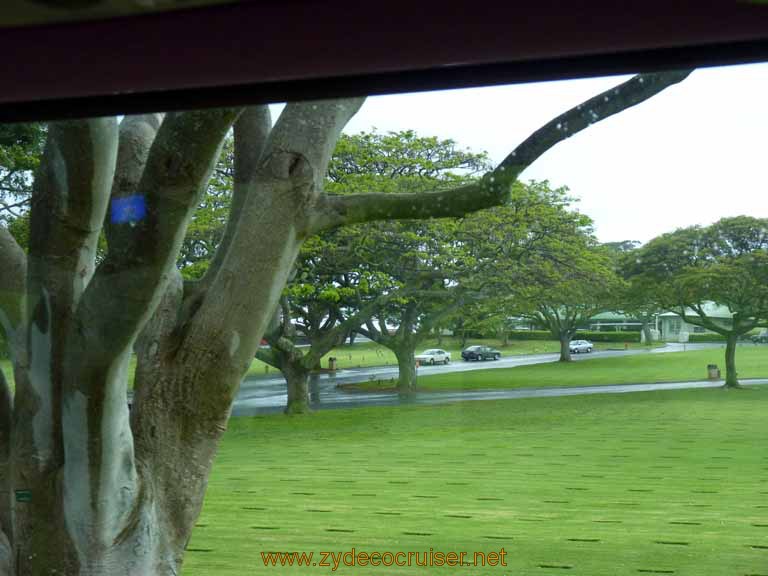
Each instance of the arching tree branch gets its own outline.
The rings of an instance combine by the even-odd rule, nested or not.
[[[87,327],[85,335],[89,342],[84,348],[95,352],[98,347],[107,359],[115,349],[126,349],[160,298],[183,237],[184,231],[218,157],[225,136],[241,110],[235,108],[169,114],[162,123],[152,145],[135,195],[113,197],[110,211],[111,229],[109,251],[89,287],[78,312],[80,326]],[[115,293],[123,295],[118,308],[113,305]],[[105,309],[110,309],[110,316],[103,314]]]
[[[259,163],[272,127],[272,120],[268,106],[262,105],[248,108],[243,112],[234,125],[234,182],[228,220],[222,240],[201,283],[200,289],[205,289],[215,277],[222,263],[231,243],[239,222],[241,214],[249,192],[252,188],[251,184],[254,180],[258,171]]]
[[[325,195],[319,197],[310,229],[312,233],[342,225],[384,219],[420,219],[432,217],[454,217],[504,203],[508,198],[510,186],[524,170],[553,146],[597,122],[642,102],[686,78],[692,70],[639,74],[628,81],[604,92],[567,111],[538,129],[517,147],[492,171],[484,176],[478,183],[455,189],[416,194],[396,194],[370,193],[345,196]]]

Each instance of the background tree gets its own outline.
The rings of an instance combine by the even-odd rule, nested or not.
[[[460,246],[453,242],[457,222],[445,221],[429,221],[423,226],[411,222],[401,227],[384,226],[363,231],[359,246],[366,248],[366,263],[384,278],[385,292],[394,296],[383,302],[379,300],[376,312],[356,331],[393,351],[398,361],[398,390],[402,393],[414,392],[416,383],[415,350],[448,316],[461,307],[467,295],[459,279],[469,271]]]
[[[30,123],[26,124],[8,124],[0,125],[0,223],[8,223],[22,216],[27,212],[31,198],[33,179],[33,173],[39,164],[46,135],[46,125],[39,123]]]
[[[234,172],[234,139],[229,135],[225,140],[221,155],[213,171],[206,189],[191,219],[181,247],[177,264],[185,278],[192,280],[201,278],[207,270],[211,260],[223,238],[231,206]]]
[[[450,223],[409,221],[378,223],[327,231],[305,242],[297,262],[295,278],[286,289],[276,328],[265,335],[271,349],[260,349],[256,357],[283,371],[288,386],[287,413],[301,413],[307,410],[309,372],[319,367],[320,358],[338,345],[353,331],[359,329],[379,342],[386,342],[403,358],[404,378],[413,373],[412,358],[415,345],[413,326],[403,333],[403,339],[378,331],[370,321],[374,315],[381,318],[385,307],[389,318],[403,311],[398,307],[407,300],[413,305],[430,297],[429,289],[446,271],[438,271],[437,261],[444,250],[445,232]],[[459,150],[453,141],[417,136],[412,130],[396,133],[363,133],[341,137],[330,160],[326,191],[342,194],[372,188],[391,192],[428,190],[471,182],[477,172],[489,168],[485,155]],[[403,274],[402,265],[406,260],[416,267],[421,264],[420,279],[411,273]],[[309,348],[296,346],[298,337],[310,343]],[[403,289],[412,295],[392,297]]]
[[[399,294],[378,302],[375,313],[366,315],[358,332],[392,350],[397,358],[399,371],[398,388],[401,392],[412,392],[415,385],[415,350],[419,343],[431,334],[435,326],[459,304],[457,277],[466,268],[460,246],[454,241],[455,221],[444,220],[424,220],[384,221],[348,230],[358,258],[357,267],[359,272],[378,279],[376,285],[380,294]],[[373,188],[392,193],[418,193],[474,184],[489,167],[487,155],[459,149],[453,140],[419,136],[411,130],[393,133],[362,133],[341,138],[329,165],[327,190],[342,194]]]
[[[516,182],[511,191],[509,204],[493,210],[480,211],[464,218],[459,228],[458,237],[472,263],[472,271],[461,280],[465,289],[474,294],[475,302],[467,307],[467,314],[462,321],[462,326],[481,331],[491,328],[503,341],[510,326],[510,319],[518,315],[527,294],[531,293],[533,280],[546,264],[561,270],[573,266],[574,252],[572,243],[583,241],[583,230],[589,228],[591,220],[571,208],[573,200],[564,186],[553,190],[547,181],[526,183]]]
[[[638,277],[632,277],[626,279],[620,296],[616,300],[620,306],[619,311],[640,321],[641,325],[642,341],[647,344],[653,342],[654,338],[652,328],[655,319],[661,309],[660,305],[661,301],[655,284]]]
[[[641,243],[637,241],[630,240],[626,241],[602,243],[602,245],[607,251],[619,276],[625,281],[621,295],[615,298],[620,308],[616,310],[640,321],[641,325],[642,341],[650,344],[653,340],[651,326],[661,307],[656,284],[638,276],[632,276],[632,272],[635,268],[635,261],[638,257],[637,251]]]
[[[768,327],[768,219],[739,216],[722,219],[708,227],[689,227],[659,236],[640,249],[635,260],[630,260],[627,268],[631,281],[654,284],[662,305],[678,314],[684,321],[722,335],[726,341],[725,361],[726,367],[725,387],[732,388],[739,387],[735,358],[738,338],[757,327]],[[728,308],[733,318],[727,322],[711,317],[707,303],[713,303]]]
[[[376,310],[376,302],[382,302],[389,296],[377,286],[379,273],[369,274],[359,266],[354,243],[355,234],[349,234],[350,228],[342,228],[309,238],[302,247],[293,277],[284,291],[272,327],[264,334],[269,347],[257,350],[257,358],[280,370],[286,379],[287,387],[286,413],[295,414],[308,412],[309,378],[311,372],[320,368],[320,360],[335,347],[342,345],[351,332],[367,320]],[[298,346],[300,339],[304,346]]]
[[[616,274],[609,256],[597,243],[591,233],[591,221],[582,215],[567,235],[564,230],[556,245],[558,255],[545,260],[540,258],[529,264],[526,271],[527,279],[521,287],[515,300],[520,307],[521,315],[550,331],[552,337],[560,342],[560,362],[571,361],[570,343],[577,330],[596,314],[616,308],[616,299],[622,287],[621,281]]]
[[[519,173],[554,144],[594,122],[642,101],[686,77],[687,71],[637,77],[550,122],[530,137],[477,183],[425,194],[368,193],[345,196],[325,194],[323,184],[330,156],[341,130],[362,104],[362,98],[288,104],[273,128],[266,106],[125,117],[119,125],[115,118],[65,121],[49,124],[44,155],[34,180],[28,258],[4,226],[0,226],[0,283],[2,327],[12,347],[15,381],[14,394],[0,372],[0,493],[10,495],[19,490],[30,497],[12,507],[8,497],[0,503],[0,571],[18,576],[49,574],[103,574],[129,570],[137,574],[178,575],[190,533],[201,508],[210,469],[236,392],[266,329],[304,239],[325,229],[377,219],[449,217],[503,203]],[[234,125],[235,184],[226,230],[206,273],[196,282],[182,283],[176,264],[186,228],[206,188],[226,136]],[[132,413],[127,408],[127,368],[136,343],[137,363]],[[104,227],[109,246],[106,256],[97,264],[97,242]]]

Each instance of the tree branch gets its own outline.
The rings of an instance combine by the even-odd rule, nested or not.
[[[62,415],[62,396],[73,360],[65,362],[76,308],[93,272],[98,238],[102,225],[114,172],[117,148],[117,126],[114,117],[53,123],[49,126],[47,144],[33,185],[33,202],[30,219],[30,239],[26,289],[26,315],[29,325],[13,340],[25,339],[24,354],[15,357],[15,363],[21,366],[24,377],[16,381],[14,446],[20,451],[27,450],[35,457],[29,459],[29,474],[60,465],[64,458]],[[77,350],[73,358],[81,359],[82,350]]]
[[[219,361],[237,367],[236,371],[253,357],[274,306],[290,273],[301,243],[305,236],[307,212],[321,188],[331,153],[342,129],[362,104],[362,98],[330,101],[288,104],[271,132],[260,161],[249,184],[239,221],[223,260],[188,331],[185,346],[189,352],[209,348],[211,336],[228,343],[236,333],[238,345],[234,351],[223,345],[215,354]],[[220,391],[224,401],[234,390]]]
[[[22,200],[11,204],[9,204],[0,201],[0,210],[9,212],[13,216],[18,218],[22,215],[13,210],[31,204],[31,198],[26,198]],[[15,192],[11,189],[7,189],[3,188],[2,191],[11,193]]]
[[[697,316],[690,316],[685,314],[685,307],[682,305],[676,313],[684,322],[705,328],[717,333],[725,336],[729,331],[716,324],[709,318],[705,315],[702,308],[694,304],[690,307],[696,312]]]
[[[68,517],[82,519],[72,531],[72,538],[79,547],[95,541],[113,542],[133,518],[146,492],[142,490],[141,472],[134,454],[134,443],[126,401],[127,373],[134,341],[166,292],[169,281],[176,272],[174,265],[186,226],[215,164],[225,135],[238,115],[238,110],[207,110],[195,112],[171,114],[163,121],[151,146],[138,185],[134,184],[142,163],[140,156],[123,164],[125,180],[118,183],[111,206],[109,252],[86,289],[76,310],[73,324],[63,338],[66,375],[62,406],[63,445],[66,456],[62,473],[65,513]],[[104,506],[103,501],[115,494],[121,495],[116,506]],[[138,119],[137,131],[153,130]],[[139,150],[143,153],[147,138],[140,138]],[[142,403],[141,410],[153,408]],[[108,187],[103,199],[110,198]]]
[[[62,305],[68,307],[76,305],[93,273],[98,237],[101,231],[114,174],[117,150],[117,127],[115,118],[99,119],[53,123],[50,127],[45,151],[33,188],[34,205],[31,212],[29,253],[30,306],[36,306],[41,290],[56,295]]]
[[[479,182],[444,191],[402,194],[374,193],[343,195],[322,194],[315,207],[316,213],[311,224],[310,233],[314,234],[338,226],[377,220],[402,219],[420,219],[444,217],[459,217],[471,212],[503,204],[508,199],[508,182],[496,181],[495,177],[485,176]]]
[[[268,106],[262,105],[245,109],[234,125],[234,175],[233,190],[228,219],[224,234],[207,271],[200,283],[199,290],[205,290],[215,277],[230,246],[239,222],[242,211],[249,193],[252,189],[251,185],[257,174],[257,170],[269,135],[272,129],[272,119]]]
[[[111,197],[115,199],[128,198],[137,194],[137,190],[142,177],[150,150],[163,119],[163,114],[148,114],[144,115],[130,116],[124,118],[120,125],[117,157],[114,180],[112,186]],[[115,235],[120,227],[118,222],[108,218],[105,222],[104,229],[109,244],[117,243],[118,239]],[[113,211],[113,219],[118,220],[115,216]]]
[[[442,321],[464,305],[464,300],[460,297],[455,299],[452,303],[435,312],[429,314],[425,320],[421,324],[417,332],[417,336],[419,340],[426,336]]]
[[[510,153],[496,170],[502,169],[518,175],[542,155],[558,143],[572,136],[593,124],[645,101],[671,86],[680,82],[689,76],[692,70],[681,70],[639,74],[627,81],[587,100],[557,117],[537,130]]]
[[[511,152],[500,165],[476,183],[448,190],[414,194],[395,194],[377,193],[346,195],[320,195],[310,227],[310,234],[343,225],[385,219],[416,219],[463,216],[467,213],[503,204],[509,198],[509,187],[525,169],[543,154],[558,143],[574,135],[592,124],[645,101],[670,86],[680,82],[690,74],[691,70],[639,74],[628,81],[588,100],[555,118],[537,130]]]
[[[265,349],[259,348],[256,353],[255,358],[275,368],[280,369],[282,368],[282,364],[279,359],[279,355],[275,354],[273,350],[269,349]]]
[[[134,349],[137,359],[134,383],[133,408],[131,412],[132,424],[136,424],[142,416],[142,411],[147,399],[152,397],[154,387],[162,386],[162,382],[157,382],[156,375],[162,365],[163,359],[173,354],[173,333],[178,327],[178,318],[183,292],[183,281],[180,271],[172,270],[171,277],[167,284],[163,295],[153,314],[143,327],[134,345]]]
[[[2,273],[0,277],[0,325],[8,337],[9,342],[13,342],[13,334],[23,317],[27,261],[26,255],[6,228],[0,226],[0,269]]]
[[[106,361],[114,359],[113,350],[126,350],[161,297],[173,266],[188,222],[217,160],[224,137],[240,112],[235,109],[218,109],[170,114],[165,118],[153,142],[135,195],[113,197],[111,211],[111,240],[108,253],[89,286],[78,312],[79,323],[87,342],[79,343],[93,354],[101,353]],[[114,307],[114,294],[121,294],[120,306]]]

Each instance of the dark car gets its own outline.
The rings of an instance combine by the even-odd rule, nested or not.
[[[464,361],[477,360],[499,360],[502,354],[497,350],[487,346],[474,345],[476,346],[471,346],[462,351],[461,356]]]

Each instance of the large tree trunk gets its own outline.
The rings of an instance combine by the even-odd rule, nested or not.
[[[403,346],[394,350],[398,363],[399,376],[398,385],[398,392],[402,394],[411,394],[415,392],[416,386],[416,372],[414,348],[410,346]]]
[[[736,388],[740,387],[737,376],[735,359],[738,336],[735,334],[730,334],[727,336],[725,358],[726,366],[726,377],[724,386],[727,388]]]
[[[282,367],[282,371],[287,383],[287,400],[286,407],[284,411],[287,414],[303,414],[309,412],[309,388],[308,383],[309,375],[309,371],[300,366],[297,366],[287,361]]]
[[[643,320],[642,326],[642,330],[645,344],[648,345],[652,343],[653,339],[649,322]]]
[[[319,378],[319,374],[315,372],[311,372],[309,376],[309,390],[310,406],[314,405],[318,405],[320,402],[320,393]]]
[[[571,362],[570,346],[570,342],[571,340],[570,336],[560,336],[560,355],[559,362]]]
[[[178,348],[175,330],[182,293],[181,275],[174,274],[160,303],[136,344],[137,363],[132,408],[130,416],[137,460],[143,463],[140,470],[145,471],[151,481],[146,484],[147,502],[137,513],[154,522],[156,535],[144,537],[150,550],[159,560],[151,567],[133,572],[115,570],[114,574],[165,576],[177,576],[180,572],[185,550],[195,523],[202,507],[207,481],[219,442],[226,428],[228,408],[222,409],[227,400],[221,391],[236,388],[240,377],[225,370],[213,375],[213,366],[205,368],[206,360],[198,355]],[[190,411],[203,402],[207,409],[196,418],[189,418]],[[209,396],[192,392],[201,389],[209,390]],[[130,529],[141,538],[141,532]]]
[[[89,421],[85,411],[92,400],[84,396],[63,406],[62,422],[73,441],[66,449],[68,464],[75,470],[59,467],[31,476],[26,466],[18,466],[15,487],[14,576],[64,575],[69,576],[139,575],[170,576],[178,574],[186,543],[202,504],[204,481],[189,468],[202,454],[191,454],[177,450],[163,450],[162,463],[143,461],[134,468],[125,465],[134,456],[134,443],[130,435],[114,433],[118,423],[129,421],[128,408],[124,394],[107,399],[115,424],[103,426],[102,438],[86,441]],[[108,465],[87,459],[95,444],[102,453],[109,445]],[[118,384],[125,373],[124,367],[114,370],[105,382]],[[23,454],[16,453],[16,464],[22,464]],[[214,458],[210,450],[206,475]],[[79,437],[81,449],[77,450],[74,439]],[[72,466],[79,461],[83,466]]]

